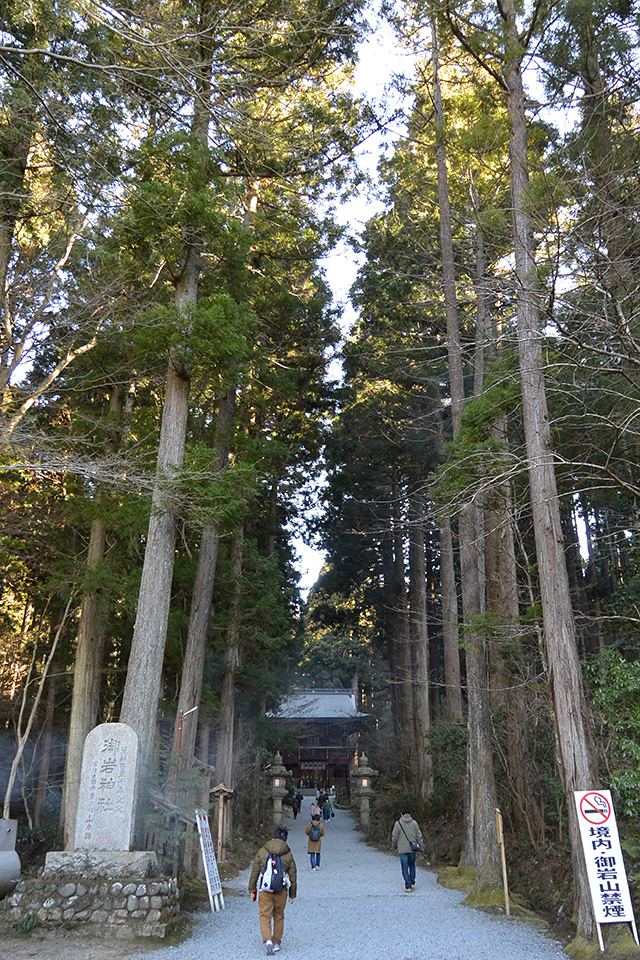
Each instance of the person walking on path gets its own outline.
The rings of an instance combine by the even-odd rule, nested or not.
[[[310,855],[311,869],[320,869],[320,864],[322,837],[326,834],[320,819],[320,814],[314,814],[305,829],[305,833],[308,837],[307,851]]]
[[[423,847],[423,838],[417,822],[411,817],[410,808],[406,806],[402,810],[402,815],[394,825],[391,840],[392,847],[397,851],[400,857],[402,873],[405,884],[405,892],[414,891],[416,874],[415,862],[416,852]]]
[[[259,849],[255,856],[249,880],[249,892],[254,898],[258,889],[259,918],[260,928],[267,955],[272,955],[280,950],[284,927],[284,915],[287,897],[292,904],[297,896],[297,870],[294,857],[287,843],[288,831],[283,827],[276,827],[270,840]],[[264,889],[266,882],[265,864],[270,856],[274,857],[270,863],[276,863],[279,858],[284,876],[280,877],[278,882],[272,882],[269,889]]]
[[[322,844],[322,871],[310,871],[306,831],[310,796],[305,795],[304,816],[284,823],[289,828],[288,841],[298,867],[297,896],[293,907],[286,906],[282,950],[273,957],[266,956],[257,924],[258,909],[246,893],[254,854],[261,843],[256,843],[246,870],[224,881],[225,910],[213,913],[206,901],[196,915],[192,935],[181,943],[167,946],[160,940],[152,955],[145,953],[143,943],[131,948],[134,960],[351,960],[568,960],[559,943],[516,917],[490,915],[462,904],[465,893],[441,885],[419,856],[416,860],[416,891],[405,894],[397,854],[388,845],[386,852],[366,842],[366,835],[356,828],[356,815],[347,809],[337,809]],[[38,960],[99,960],[96,956],[82,950],[79,940],[53,946],[53,941],[12,939],[8,950],[1,941],[0,956],[18,960],[34,960],[33,953],[38,951]],[[116,940],[109,960],[121,960],[126,950]],[[397,817],[388,818],[388,840]],[[422,829],[426,847],[428,834]],[[263,840],[272,835],[268,828]],[[11,950],[15,941],[20,949]]]

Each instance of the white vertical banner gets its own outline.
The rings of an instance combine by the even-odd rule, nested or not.
[[[629,922],[632,926],[637,943],[637,933],[618,830],[610,791],[606,790],[574,792],[575,801],[596,923],[600,924],[620,922]]]
[[[195,814],[198,829],[207,885],[212,913],[224,909],[224,900],[221,883],[207,813],[202,809],[196,809]]]

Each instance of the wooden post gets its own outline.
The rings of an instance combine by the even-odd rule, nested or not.
[[[501,850],[501,854],[502,872],[506,915],[510,917],[510,908],[508,886],[506,861],[502,814],[498,807],[495,809],[498,840]]]
[[[219,808],[218,813],[218,825],[217,848],[217,857],[218,863],[222,862],[224,858],[223,856],[224,850],[223,842],[224,836],[224,817],[225,797],[219,794],[218,799]]]
[[[221,783],[211,791],[217,797],[219,806],[218,812],[217,858],[219,863],[225,861],[226,847],[226,828],[225,824],[226,814],[226,806],[229,799],[233,793],[233,789],[226,787],[224,783]]]

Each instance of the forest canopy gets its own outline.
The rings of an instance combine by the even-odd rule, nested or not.
[[[399,798],[410,798],[432,823],[447,821],[437,855],[474,869],[478,889],[500,882],[495,807],[500,807],[524,862],[551,842],[572,863],[572,894],[559,866],[554,881],[585,938],[595,935],[571,793],[600,786],[612,789],[630,851],[638,849],[638,713],[640,366],[639,20],[632,5],[539,2],[523,13],[514,3],[392,4],[383,12],[414,70],[394,80],[402,117],[354,89],[354,65],[374,15],[361,0],[251,3],[27,4],[1,3],[0,66],[0,503],[1,779],[5,811],[69,847],[73,840],[83,740],[97,722],[126,721],[141,739],[140,837],[167,781],[176,787],[167,802],[189,808],[201,777],[235,787],[240,821],[265,800],[256,784],[278,737],[266,715],[294,687],[350,688],[373,721],[360,738],[383,776],[376,825]],[[344,307],[333,300],[323,258],[347,238],[360,264],[350,296],[357,320],[345,334]],[[372,190],[356,154],[376,133],[379,205],[360,232],[342,225],[340,203]],[[299,591],[293,538],[301,532],[327,559],[307,599]]]

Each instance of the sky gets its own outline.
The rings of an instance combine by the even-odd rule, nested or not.
[[[355,72],[354,92],[358,95],[365,95],[375,101],[394,96],[387,88],[394,75],[411,75],[413,66],[411,55],[401,49],[389,24],[372,11],[370,18],[373,33],[359,46],[359,61]],[[345,240],[322,262],[336,302],[342,311],[342,334],[347,335],[355,319],[355,314],[348,300],[349,289],[355,281],[359,264],[357,255]],[[367,190],[343,205],[338,214],[338,221],[346,226],[352,236],[358,234],[367,222],[382,206],[374,191]],[[375,180],[379,159],[403,133],[400,122],[396,128],[372,137],[357,151],[357,162]],[[319,575],[325,556],[323,552],[307,545],[299,538],[293,541],[299,559],[298,566],[300,572],[299,587],[304,599]],[[575,123],[576,106],[562,113],[555,107],[552,114],[543,106],[540,116],[554,123],[563,134]],[[531,97],[544,105],[545,96],[541,80],[533,63],[526,74],[526,84]],[[579,522],[578,529],[583,555],[586,549],[585,533]],[[339,375],[339,362],[329,370],[332,377]]]
[[[394,74],[403,74],[411,69],[411,61],[398,47],[392,28],[373,14],[371,20],[374,31],[359,47],[359,61],[355,74],[354,91],[356,95],[365,95],[375,100],[382,99]],[[349,289],[355,281],[359,264],[358,258],[345,238],[322,263],[332,290],[335,304],[340,307],[342,314],[341,324],[343,335],[347,335],[355,319],[355,314],[348,300]],[[341,206],[337,219],[353,235],[358,235],[365,224],[382,206],[374,191],[368,189]],[[325,557],[324,552],[308,546],[299,537],[293,541],[299,559],[298,566],[300,573],[299,587],[304,599],[317,579]],[[377,134],[369,139],[357,152],[357,161],[360,167],[375,179],[379,159],[388,147],[383,134]],[[387,142],[393,142],[402,131],[399,125],[397,131],[391,129],[386,135]],[[339,375],[339,364],[329,370],[332,377]]]

